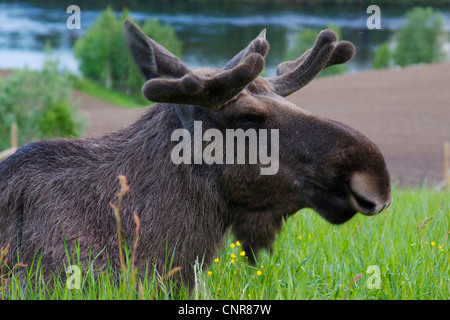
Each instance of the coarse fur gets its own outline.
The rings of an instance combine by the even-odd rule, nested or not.
[[[130,21],[126,19],[125,26],[132,54],[147,79],[142,92],[149,100],[160,102],[148,109],[144,116],[131,126],[98,138],[65,140],[57,139],[28,144],[0,164],[0,246],[10,245],[8,260],[11,266],[18,262],[28,263],[41,254],[44,269],[54,273],[61,269],[67,261],[65,248],[79,247],[81,260],[95,256],[98,268],[109,262],[115,269],[120,270],[115,216],[109,205],[118,190],[118,175],[126,175],[131,190],[123,198],[121,218],[123,235],[129,245],[133,241],[135,229],[132,212],[137,212],[141,220],[136,266],[141,271],[153,266],[162,274],[168,271],[168,262],[172,259],[172,267],[181,266],[180,280],[192,290],[194,283],[193,265],[197,259],[207,266],[222,245],[227,231],[231,228],[252,263],[261,247],[270,249],[284,220],[302,208],[311,207],[331,223],[344,223],[358,211],[370,215],[382,212],[391,202],[389,175],[383,157],[377,147],[363,135],[343,124],[315,116],[281,98],[304,86],[325,67],[350,60],[354,53],[353,46],[347,42],[337,42],[335,34],[329,30],[322,31],[315,45],[297,60],[280,64],[278,76],[271,78],[258,77],[264,66],[264,58],[269,49],[264,32],[228,63],[224,70],[210,69],[191,70],[164,48],[146,36]],[[225,135],[226,129],[279,129],[279,171],[273,175],[260,175],[261,164],[173,164],[170,154],[177,143],[170,138],[175,129],[183,128],[193,134],[193,121],[202,121],[203,129],[217,128]]]

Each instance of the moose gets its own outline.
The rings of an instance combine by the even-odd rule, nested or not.
[[[149,100],[155,102],[142,117],[130,126],[97,138],[57,139],[28,143],[0,164],[0,246],[10,245],[8,263],[29,263],[39,256],[45,272],[53,273],[63,269],[67,261],[66,250],[78,249],[81,261],[95,256],[97,267],[109,263],[116,271],[120,269],[116,218],[108,203],[115,201],[119,174],[127,177],[131,189],[122,199],[121,235],[131,243],[135,235],[134,211],[140,216],[139,245],[136,255],[136,266],[140,271],[150,267],[162,274],[168,270],[168,263],[182,267],[176,280],[191,290],[194,286],[194,262],[201,259],[205,268],[223,246],[229,230],[241,243],[250,263],[254,262],[260,249],[267,249],[271,254],[275,238],[285,220],[303,208],[311,208],[332,224],[342,224],[358,213],[370,216],[380,213],[391,204],[390,178],[383,156],[377,146],[361,133],[339,122],[319,117],[287,101],[285,97],[305,86],[326,67],[347,62],[354,56],[355,48],[350,42],[338,40],[334,32],[327,29],[319,33],[314,45],[296,60],[280,63],[275,76],[261,77],[269,47],[265,30],[227,63],[223,69],[203,68],[192,70],[165,48],[147,36],[127,18],[124,22],[125,34],[132,57],[146,79],[141,92]],[[194,135],[194,121],[201,121],[202,130],[213,129],[225,133],[227,129],[278,129],[278,171],[270,175],[261,175],[262,162],[240,164],[172,163],[170,154],[177,143],[171,137],[175,130],[184,129]],[[268,138],[268,151],[273,146]],[[202,141],[206,146],[213,141]]]

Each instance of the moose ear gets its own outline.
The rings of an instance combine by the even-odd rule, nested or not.
[[[165,48],[148,37],[137,25],[127,18],[124,21],[124,28],[130,51],[137,65],[146,79],[149,80],[155,78],[179,78],[190,72],[190,71],[178,58]]]

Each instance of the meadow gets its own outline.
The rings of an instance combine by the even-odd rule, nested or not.
[[[196,265],[196,286],[190,297],[187,291],[175,291],[171,278],[177,271],[177,266],[162,276],[153,270],[139,271],[145,276],[137,277],[132,265],[133,246],[139,246],[136,242],[125,247],[123,271],[117,275],[108,268],[98,270],[93,267],[81,270],[81,281],[75,287],[65,275],[56,279],[50,287],[39,280],[39,260],[32,266],[16,266],[12,273],[4,265],[1,270],[0,295],[1,299],[38,299],[75,300],[106,299],[217,299],[242,300],[265,299],[269,300],[304,299],[334,300],[373,299],[403,300],[420,299],[450,299],[450,257],[449,244],[450,222],[450,192],[428,188],[418,188],[400,189],[393,189],[394,202],[389,209],[378,216],[368,217],[359,214],[344,225],[331,225],[311,210],[305,208],[287,220],[275,243],[273,255],[261,251],[255,265],[249,265],[239,242],[229,236],[225,247],[208,268],[203,268],[200,260]],[[25,281],[19,285],[19,273],[24,275]]]

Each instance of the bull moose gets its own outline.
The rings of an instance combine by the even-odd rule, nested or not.
[[[136,232],[132,212],[138,212],[141,223],[136,261],[137,269],[143,270],[150,265],[161,273],[168,269],[167,262],[171,257],[173,266],[181,266],[180,279],[191,290],[194,285],[193,263],[200,258],[207,267],[223,244],[229,229],[241,243],[251,263],[261,248],[270,250],[284,220],[305,207],[312,208],[331,224],[345,223],[358,212],[367,215],[378,214],[391,204],[390,177],[383,157],[377,146],[361,133],[339,122],[319,117],[283,99],[307,84],[327,66],[348,62],[356,51],[351,43],[339,40],[332,30],[321,31],[312,47],[296,60],[280,63],[275,77],[261,77],[269,47],[265,30],[222,68],[201,68],[192,70],[166,49],[143,33],[134,23],[127,19],[123,22],[131,55],[147,80],[141,90],[147,99],[156,103],[138,120],[130,126],[97,138],[55,139],[27,144],[0,164],[0,246],[10,245],[8,261],[29,263],[38,255],[46,273],[61,270],[67,260],[66,251],[78,247],[81,261],[95,255],[97,265],[109,264],[120,270],[115,216],[109,205],[118,189],[118,175],[126,175],[131,188],[122,201],[122,236],[131,242]],[[267,153],[277,151],[277,170],[272,174],[260,174],[264,165],[259,159],[254,163],[208,163],[195,161],[178,163],[172,161],[173,149],[181,141],[172,139],[174,131],[180,129],[193,135],[195,122],[201,122],[201,130],[214,130],[225,135],[230,129],[256,132],[258,142],[263,129],[267,134]],[[244,149],[249,157],[250,141],[245,141]],[[201,143],[204,148],[215,141],[204,139]],[[187,157],[195,157],[195,151]],[[239,150],[234,148],[234,157]]]

